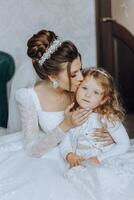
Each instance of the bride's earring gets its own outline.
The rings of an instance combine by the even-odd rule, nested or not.
[[[59,82],[56,80],[55,79],[52,83],[52,87],[55,89],[59,87]]]

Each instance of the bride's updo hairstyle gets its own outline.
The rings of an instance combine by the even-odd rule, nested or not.
[[[70,81],[70,71],[71,63],[79,56],[81,60],[81,56],[76,47],[71,41],[65,41],[61,42],[59,46],[53,50],[55,51],[51,53],[48,52],[52,52],[50,50],[54,42],[58,40],[58,36],[56,36],[54,32],[46,30],[42,30],[35,34],[28,40],[27,45],[28,46],[27,53],[30,58],[32,58],[33,65],[36,71],[40,78],[44,80],[48,78],[48,75],[58,75],[61,70],[63,69],[63,65],[62,64],[68,62],[67,67],[68,77]],[[50,55],[41,63],[40,64],[41,59],[49,53]]]

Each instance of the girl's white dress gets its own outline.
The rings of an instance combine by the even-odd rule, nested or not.
[[[32,88],[29,89],[22,89],[17,92],[16,98],[20,108],[23,127],[24,132],[19,132],[0,137],[0,200],[72,200],[96,200],[100,199],[107,200],[120,199],[125,200],[120,197],[120,192],[122,193],[125,186],[129,183],[128,191],[123,196],[127,195],[129,200],[133,200],[134,189],[133,178],[130,173],[130,177],[127,179],[123,179],[122,172],[118,171],[117,175],[122,181],[120,188],[114,188],[118,190],[118,194],[116,197],[110,196],[103,199],[104,193],[101,194],[100,187],[101,183],[105,183],[104,185],[103,191],[110,189],[112,189],[107,186],[107,177],[112,179],[108,179],[113,181],[112,177],[113,167],[117,169],[119,165],[124,165],[124,175],[130,171],[134,174],[134,166],[132,165],[134,158],[134,151],[132,147],[130,152],[125,155],[126,166],[122,161],[125,157],[120,157],[120,160],[111,165],[112,160],[108,160],[110,161],[102,167],[89,166],[89,168],[79,167],[70,170],[69,175],[78,184],[72,184],[72,182],[65,178],[66,171],[68,170],[64,161],[60,155],[59,148],[55,146],[55,147],[47,152],[48,149],[66,136],[55,127],[63,120],[64,114],[63,112],[44,112],[41,108],[36,94]],[[44,133],[40,131],[40,134],[36,134],[38,131],[38,122]],[[52,132],[55,128],[55,140],[52,136]],[[26,126],[26,119],[28,121],[29,127]],[[103,180],[101,180],[101,173],[103,173]],[[113,186],[116,186],[117,182],[114,182]],[[45,152],[43,157],[41,152]],[[31,155],[37,156],[33,158]],[[108,168],[112,165],[112,169]]]
[[[84,193],[88,199],[101,200],[119,200],[117,199],[126,200],[134,200],[134,145],[130,146],[130,142],[126,131],[121,122],[117,122],[114,124],[108,121],[103,119],[103,125],[105,121],[105,126],[107,126],[107,129],[114,139],[116,143],[108,146],[103,146],[101,142],[97,142],[94,140],[93,133],[95,128],[102,128],[102,123],[97,113],[91,113],[89,119],[85,123],[78,127],[71,129],[63,140],[60,145],[60,149],[62,157],[66,160],[66,156],[69,152],[73,152],[84,157],[90,158],[88,157],[96,156],[101,162],[101,164],[97,165],[92,164],[88,161],[82,162],[81,166],[74,167],[70,169],[68,169],[65,173],[66,178],[77,188]]]

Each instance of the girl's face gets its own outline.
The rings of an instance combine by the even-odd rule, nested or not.
[[[79,57],[73,61],[71,65],[71,69],[70,73],[71,79],[71,91],[74,92],[75,92],[83,79],[83,76],[81,70],[82,68],[80,59]],[[63,71],[62,71],[57,75],[57,79],[59,83],[61,89],[66,90],[68,91],[69,89],[69,80],[67,70],[67,64],[69,63],[65,63],[65,66],[63,66]]]
[[[76,100],[80,107],[83,107],[81,108],[92,110],[99,106],[101,103],[102,105],[103,99],[102,101],[103,97],[103,90],[100,84],[92,77],[87,77],[81,84],[78,89],[76,95]]]

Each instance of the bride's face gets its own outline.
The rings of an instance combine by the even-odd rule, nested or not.
[[[75,92],[83,79],[83,76],[81,71],[82,69],[80,58],[79,57],[73,61],[70,68],[70,72],[71,86],[71,91],[74,92]],[[69,80],[67,71],[67,67],[68,63],[65,63],[63,67],[63,70],[57,75],[57,79],[59,83],[60,87],[59,85],[60,88],[68,91],[69,89]]]

